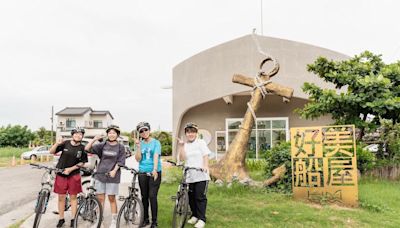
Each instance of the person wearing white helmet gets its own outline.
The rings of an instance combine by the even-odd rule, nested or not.
[[[185,166],[199,169],[189,169],[186,177],[186,181],[189,185],[189,203],[192,213],[192,217],[188,221],[189,224],[194,224],[194,227],[198,228],[202,228],[205,226],[206,220],[207,194],[208,182],[210,180],[209,171],[208,155],[211,153],[205,141],[198,138],[198,125],[190,122],[185,125],[184,129],[186,140],[186,142],[179,138],[178,139],[178,151],[181,160],[185,160]]]

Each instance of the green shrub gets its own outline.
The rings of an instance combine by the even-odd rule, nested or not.
[[[262,158],[263,159],[246,159],[246,167],[248,170],[249,171],[260,171],[265,170],[266,164],[267,166],[266,160]]]
[[[275,190],[286,193],[292,191],[292,179],[291,156],[291,146],[290,142],[282,142],[276,145],[271,149],[267,151],[265,155],[266,161],[265,171],[268,178],[273,176],[272,171],[276,168],[284,164],[287,170],[286,175],[273,186],[270,186]]]
[[[358,144],[356,150],[357,162],[357,166],[361,173],[365,173],[365,172],[374,168],[375,162],[375,156],[372,152],[363,149],[364,145],[362,144]]]

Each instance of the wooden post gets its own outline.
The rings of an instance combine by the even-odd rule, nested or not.
[[[11,166],[16,166],[16,159],[14,154],[12,158]]]

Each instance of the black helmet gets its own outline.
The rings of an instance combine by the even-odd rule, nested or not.
[[[187,123],[186,122],[185,129],[184,127],[185,133],[187,129],[190,128],[196,129],[197,132],[198,130],[198,125],[194,123],[191,122]]]
[[[137,124],[136,129],[139,133],[140,131],[140,130],[145,128],[149,130],[150,130],[150,124],[147,122],[141,122]]]
[[[75,127],[77,128],[73,128],[71,131],[71,136],[76,133],[82,133],[83,136],[85,134],[85,130],[83,128]]]
[[[114,129],[112,130],[115,130],[118,135],[120,135],[120,131],[121,133],[119,126],[115,125],[111,125],[107,127],[106,132],[107,134],[110,130]]]

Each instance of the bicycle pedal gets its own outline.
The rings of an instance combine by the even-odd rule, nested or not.
[[[174,201],[178,198],[175,196],[171,196],[171,200]]]
[[[125,197],[123,196],[119,196],[119,201],[124,201],[125,199]]]

